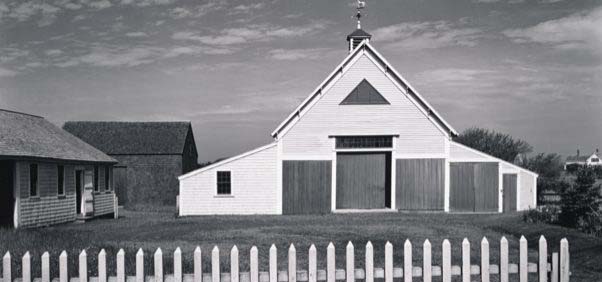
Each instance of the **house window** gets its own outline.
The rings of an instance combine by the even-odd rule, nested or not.
[[[63,195],[65,194],[64,177],[64,166],[62,165],[58,165],[57,168],[57,194],[59,195]]]
[[[98,166],[94,166],[94,191],[99,191],[99,170]]]
[[[217,194],[220,195],[230,195],[231,193],[231,172],[229,171],[218,171],[217,174]]]
[[[592,163],[596,163],[599,162],[599,158],[592,158],[591,161]]]
[[[30,164],[29,167],[29,180],[30,192],[30,196],[37,196],[39,195],[38,186],[38,165],[36,164]]]
[[[342,136],[340,137],[336,137],[336,148],[339,149],[362,148],[392,148],[392,136]]]
[[[105,168],[104,180],[105,178],[105,190],[109,191],[113,188],[111,186],[110,175],[110,168],[111,167],[107,166]]]

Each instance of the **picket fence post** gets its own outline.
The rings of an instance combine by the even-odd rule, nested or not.
[[[390,242],[386,241],[388,242],[385,245],[385,271],[384,269],[385,275],[385,282],[393,282],[393,246]]]
[[[9,251],[7,251],[3,257],[3,276],[4,282],[12,282],[11,263],[11,256]]]
[[[250,282],[258,282],[259,280],[259,268],[258,253],[258,249],[256,246],[252,246],[250,250]]]
[[[411,243],[407,238],[404,243],[404,265],[403,269],[404,275],[404,282],[412,282],[412,274],[413,270],[412,257],[412,245]]]
[[[140,247],[138,251],[136,254],[136,276],[135,281],[138,282],[144,282],[145,278],[144,267],[144,251]]]
[[[365,258],[365,282],[374,282],[374,263],[373,246],[372,244],[369,240],[366,245]]]
[[[509,253],[508,247],[508,243],[507,239],[503,236],[500,241],[500,282],[508,282],[509,276],[509,266],[508,251]]]
[[[335,270],[336,272],[335,265],[335,248],[332,242],[330,242],[327,248],[327,282],[335,282]]]
[[[67,282],[69,281],[68,272],[68,265],[67,261],[68,257],[67,253],[64,249],[61,254],[59,256],[59,281],[62,282]]]
[[[557,252],[554,252],[552,255],[552,265],[551,282],[558,282],[559,278],[559,257]]]
[[[238,282],[239,280],[239,254],[238,249],[236,245],[234,245],[231,250],[230,255],[230,281],[233,282]]]
[[[202,282],[202,251],[200,247],[201,246],[197,246],[194,251],[194,256],[193,254],[194,263],[193,261],[194,267],[194,282]],[[145,281],[140,281],[143,282]]]
[[[220,276],[220,263],[219,250],[218,246],[214,246],[213,250],[212,251],[211,263],[212,267],[212,282],[219,282],[221,277]]]
[[[430,242],[427,238],[423,244],[423,270],[422,274],[423,278],[423,282],[431,282],[432,280],[432,255],[431,244]]]
[[[442,281],[445,282],[451,282],[451,247],[450,243],[448,239],[445,239],[442,244]]]
[[[560,282],[569,282],[570,276],[570,267],[569,248],[569,244],[567,238],[563,238],[560,243]]]
[[[27,251],[22,258],[22,282],[31,282],[31,259],[29,251]]]
[[[106,267],[106,253],[104,249],[101,249],[101,250],[98,255],[98,282],[107,282]]]
[[[277,282],[277,250],[276,245],[272,244],[269,251],[269,281],[272,282]]]
[[[163,282],[163,277],[164,279],[163,272],[163,257],[161,248],[159,247],[154,254],[154,270],[155,282]]]
[[[538,269],[539,275],[539,282],[547,282],[548,274],[548,268],[547,247],[547,242],[544,236],[542,234],[539,241],[539,265]]]
[[[528,243],[525,237],[523,236],[522,235],[519,241],[519,273],[519,281],[522,282],[527,282],[528,278]]]
[[[346,247],[346,281],[349,282],[355,282],[355,266],[354,247],[351,241],[349,241]]]
[[[480,268],[481,274],[481,281],[484,282],[489,282],[490,280],[490,275],[489,268],[490,264],[489,249],[489,243],[485,236],[483,238],[481,242],[481,270]]]
[[[45,251],[41,257],[41,266],[42,270],[41,274],[42,282],[50,282],[50,274],[49,257],[49,253]]]
[[[317,282],[317,252],[316,248],[314,244],[312,244],[309,249],[308,254],[308,282]]]
[[[470,282],[471,280],[471,271],[470,250],[470,244],[467,238],[464,238],[463,242],[462,243],[462,281],[465,282]]]
[[[294,246],[294,244],[291,244],[288,251],[288,282],[296,282],[296,250]]]
[[[87,254],[85,250],[86,249],[82,250],[79,256],[79,281],[82,282],[86,282],[88,281],[87,268]]]
[[[174,252],[173,258],[174,270],[174,282],[182,282],[183,275],[182,270],[182,253],[180,247],[177,247],[175,251]]]
[[[116,257],[116,274],[117,282],[125,282],[125,253],[123,249],[120,249],[117,254]]]

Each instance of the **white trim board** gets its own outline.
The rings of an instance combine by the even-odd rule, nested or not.
[[[494,159],[496,161],[506,164],[519,170],[522,171],[526,172],[538,178],[538,174],[536,173],[521,167],[506,161],[498,158],[477,150],[469,147],[460,143],[454,141],[450,141],[451,145],[456,145],[462,148],[482,156],[488,158]],[[470,159],[450,159],[450,162],[468,162],[475,161],[475,162],[478,160]],[[483,162],[483,159],[478,161]]]

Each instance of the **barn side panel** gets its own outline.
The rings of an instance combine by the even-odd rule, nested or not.
[[[282,176],[283,187],[282,198],[282,209],[284,214],[314,214],[329,213],[331,209],[331,161],[283,161]]]
[[[536,207],[536,193],[537,177],[530,173],[521,170],[520,175],[520,182],[518,194],[519,201],[517,209],[520,211],[523,210],[527,210]]]
[[[396,159],[396,207],[401,210],[444,210],[444,184],[445,174],[444,170],[445,164],[445,159]]]

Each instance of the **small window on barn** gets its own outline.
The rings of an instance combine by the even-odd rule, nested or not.
[[[65,194],[64,171],[64,166],[62,165],[58,165],[57,168],[57,194],[59,195],[63,195]]]
[[[362,80],[340,104],[343,105],[371,105],[386,104],[390,104],[366,79]]]
[[[593,158],[592,157],[591,162],[595,162],[595,163],[599,162],[599,158]]]
[[[30,196],[37,196],[39,195],[38,186],[38,165],[36,164],[30,164],[29,167],[29,180],[30,192]]]
[[[217,194],[220,195],[230,195],[231,193],[231,172],[229,171],[218,171],[217,174]]]
[[[105,169],[104,180],[105,178],[105,190],[110,191],[112,189],[111,184],[111,180],[110,175],[111,177],[110,170],[111,172],[110,166],[106,166]]]
[[[347,149],[358,148],[362,149],[377,148],[392,148],[392,136],[342,136],[340,137],[336,137],[336,149]]]
[[[98,166],[94,166],[94,191],[99,191],[99,168]]]

